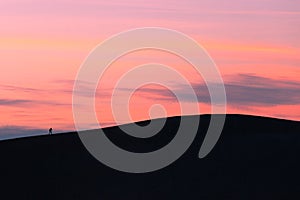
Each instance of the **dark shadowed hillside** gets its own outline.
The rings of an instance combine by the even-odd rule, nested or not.
[[[112,200],[125,199],[133,200],[138,199],[227,199],[251,200],[256,199],[300,199],[300,122],[250,116],[236,115],[228,115],[223,132],[216,146],[208,156],[202,159],[198,159],[198,153],[210,119],[208,114],[201,116],[199,131],[192,145],[182,157],[169,166],[159,171],[143,174],[132,174],[120,172],[107,167],[96,160],[85,149],[76,133],[69,133],[9,140],[0,142],[0,199],[108,199]],[[167,123],[160,133],[150,138],[142,139],[131,137],[122,133],[118,127],[106,128],[105,133],[114,143],[125,149],[135,152],[145,152],[161,148],[172,140],[180,122],[180,117],[167,118]],[[145,125],[149,122],[140,122],[139,125]]]

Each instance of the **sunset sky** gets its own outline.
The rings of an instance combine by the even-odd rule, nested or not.
[[[210,55],[219,69],[224,81],[228,100],[227,112],[267,116],[300,121],[300,1],[290,0],[244,0],[222,1],[198,0],[176,1],[165,0],[141,1],[134,0],[130,1],[66,0],[11,0],[0,2],[0,91],[0,139],[47,132],[49,127],[53,127],[54,132],[74,130],[72,110],[72,94],[73,84],[80,66],[93,48],[107,38],[122,31],[142,27],[160,27],[177,30],[191,37],[204,47]],[[96,108],[99,120],[105,126],[115,125],[110,109],[110,97],[111,89],[122,74],[132,67],[151,62],[162,63],[173,67],[186,76],[195,90],[199,100],[200,113],[210,113],[210,108],[202,78],[194,72],[192,67],[183,60],[169,53],[150,50],[135,52],[125,56],[113,63],[99,87],[96,100]],[[132,97],[130,106],[133,120],[141,120],[149,118],[148,109],[154,104],[163,104],[169,116],[180,114],[178,105],[171,92],[162,87],[150,85],[140,89]],[[126,85],[120,95],[126,95]],[[187,97],[185,103],[191,103]],[[160,117],[160,112],[153,116]]]

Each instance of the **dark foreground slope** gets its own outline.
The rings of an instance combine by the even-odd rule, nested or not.
[[[105,166],[93,158],[82,145],[77,134],[73,133],[0,141],[0,199],[110,199],[114,200],[121,199],[241,199],[300,199],[300,123],[296,122],[251,116],[229,115],[226,120],[225,126],[219,141],[211,153],[203,159],[198,159],[197,155],[210,119],[209,115],[201,116],[200,129],[194,142],[185,154],[170,166],[155,172],[143,174],[130,174],[116,171]],[[143,152],[159,148],[171,141],[181,118],[168,118],[165,128],[157,136],[144,140],[135,139],[121,133],[118,127],[108,128],[104,130],[111,140],[123,148],[138,152]]]

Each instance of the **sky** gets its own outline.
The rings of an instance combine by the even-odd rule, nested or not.
[[[56,132],[74,130],[72,107],[72,92],[77,73],[82,63],[97,45],[113,35],[126,30],[144,27],[159,27],[177,30],[191,37],[204,47],[215,63],[224,81],[228,101],[226,113],[235,113],[267,116],[300,121],[300,2],[292,0],[240,0],[224,1],[199,0],[176,1],[165,0],[141,1],[133,0],[129,1],[63,0],[13,0],[0,2],[0,111],[0,139],[17,137],[47,132],[50,126]],[[201,113],[190,110],[190,114],[210,113],[210,102],[202,76],[198,75],[188,63],[172,54],[153,50],[145,50],[131,53],[120,58],[110,66],[109,70],[98,86],[95,103],[98,119],[103,127],[115,125],[110,105],[112,89],[121,76],[132,67],[151,62],[161,63],[173,67],[188,79],[195,91],[198,98],[198,102],[192,102],[185,87],[168,77],[176,86],[178,92],[184,95],[184,104],[198,104]],[[131,98],[129,106],[132,120],[142,120],[154,117],[180,115],[180,106],[172,92],[159,85],[146,85],[135,92]],[[116,109],[124,106],[123,98],[128,92],[128,86],[124,85],[117,95]],[[156,104],[164,105],[164,111],[160,110],[149,115],[149,109]],[[125,118],[119,123],[125,123],[129,120]],[[92,129],[96,124],[90,124]],[[85,83],[87,88],[90,83]]]

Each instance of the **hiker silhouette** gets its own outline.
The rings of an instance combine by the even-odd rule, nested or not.
[[[54,129],[50,128],[49,131],[49,135],[52,135],[52,130]]]

